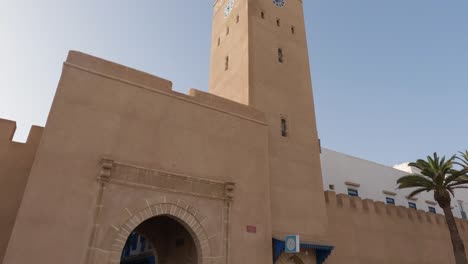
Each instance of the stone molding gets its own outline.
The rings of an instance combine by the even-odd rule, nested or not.
[[[390,191],[384,190],[383,193],[384,194],[392,196],[396,196],[397,194],[397,193]]]
[[[412,196],[414,197],[406,196],[404,197],[407,199],[413,201],[417,201],[418,199],[419,198]]]
[[[349,181],[347,181],[346,180],[345,185],[358,188],[360,187],[360,184],[358,183],[353,182]]]
[[[104,157],[101,161],[101,166],[98,181],[124,185],[136,188],[143,188],[183,194],[213,199],[233,201],[235,190],[235,183],[231,182],[221,182],[193,177],[176,173],[153,169],[146,168],[115,161]]]

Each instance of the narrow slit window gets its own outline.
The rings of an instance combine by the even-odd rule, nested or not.
[[[220,41],[221,41],[219,36],[217,42],[218,48],[220,45]]]
[[[280,19],[278,18],[277,17],[276,22],[277,26],[280,27]]]
[[[225,59],[225,70],[226,72],[229,68],[229,56],[226,56]]]
[[[291,33],[294,34],[295,34],[295,28],[293,25],[291,28]]]
[[[229,35],[230,31],[230,28],[228,26],[226,30],[226,35]]]
[[[279,63],[283,63],[283,51],[280,47],[278,50],[278,61]]]
[[[265,18],[265,14],[262,10],[261,14],[261,18],[264,19]]]
[[[239,23],[240,19],[239,15],[237,15],[236,19],[236,23]]]
[[[282,117],[281,120],[281,133],[282,137],[287,137],[288,135],[288,126],[286,118]]]

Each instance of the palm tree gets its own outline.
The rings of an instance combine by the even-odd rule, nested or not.
[[[451,208],[451,195],[454,196],[454,189],[468,188],[465,184],[468,184],[468,151],[459,157],[454,156],[447,160],[443,157],[439,158],[436,152],[432,157],[427,155],[427,160],[420,159],[408,165],[417,169],[419,173],[410,174],[399,178],[397,182],[399,189],[408,188],[415,188],[408,197],[412,197],[422,192],[434,191],[434,198],[444,212],[447,225],[450,233],[453,250],[455,256],[456,264],[468,264],[464,244],[460,236]],[[460,169],[455,169],[453,165],[459,165]]]

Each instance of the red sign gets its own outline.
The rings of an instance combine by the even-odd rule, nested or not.
[[[256,226],[252,226],[248,225],[246,227],[248,233],[256,233],[257,229]]]

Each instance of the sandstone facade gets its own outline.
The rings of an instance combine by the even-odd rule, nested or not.
[[[323,263],[333,247],[336,247],[325,263],[453,263],[450,254],[448,233],[440,216],[350,198],[323,191],[320,164],[320,147],[316,127],[302,4],[301,0],[288,0],[283,8],[280,1],[260,0],[218,0],[214,5],[211,72],[209,93],[191,89],[188,95],[173,91],[171,82],[130,68],[75,51],[69,52],[45,128],[34,128],[27,143],[22,145],[10,142],[15,123],[0,121],[0,187],[6,198],[1,200],[0,254],[5,253],[3,264],[56,263],[119,263],[127,239],[133,231],[142,232],[152,243],[159,263],[202,263],[218,264],[271,263],[274,255],[276,263]],[[287,234],[300,234],[302,241],[301,253],[294,255],[284,253],[272,240],[281,241]],[[466,239],[467,222],[460,222],[462,233]]]

